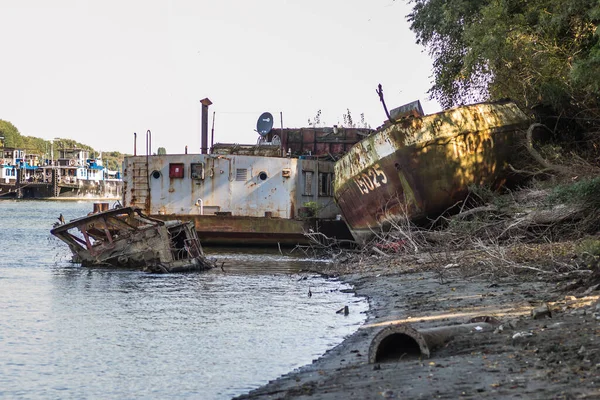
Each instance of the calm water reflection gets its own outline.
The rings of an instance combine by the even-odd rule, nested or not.
[[[69,252],[66,246],[49,235],[49,229],[61,211],[68,220],[91,211],[91,203],[33,202],[0,201],[0,361],[0,398],[182,398],[225,399],[248,391],[319,356],[358,328],[363,321],[366,302],[341,291],[347,286],[300,271],[310,268],[312,261],[265,251],[206,250],[224,264],[225,273],[219,268],[205,273],[154,275],[133,271],[115,271],[104,269],[86,269],[69,263]],[[346,317],[334,313],[344,305],[350,305],[351,314]],[[309,286],[314,295],[307,297]]]

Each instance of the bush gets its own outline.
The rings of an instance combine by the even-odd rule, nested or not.
[[[580,204],[588,208],[595,210],[600,209],[600,176],[583,180],[570,184],[557,185],[552,191],[548,199],[551,205],[560,203],[569,204]]]

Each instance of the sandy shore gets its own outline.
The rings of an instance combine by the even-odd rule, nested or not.
[[[322,272],[340,277],[354,286],[357,295],[368,297],[370,308],[365,325],[342,343],[311,364],[290,373],[237,399],[340,399],[423,398],[427,399],[488,398],[564,399],[585,398],[600,398],[600,312],[598,288],[580,286],[573,290],[573,282],[536,282],[513,278],[494,281],[446,275],[442,281],[438,273],[409,270],[388,265],[383,260],[377,265],[359,268],[354,265]],[[465,323],[475,316],[492,316],[500,321],[493,331],[483,332],[474,330],[456,337],[432,352],[430,357],[414,356],[391,362],[369,363],[369,348],[375,335],[388,325],[409,324],[417,329]],[[552,318],[532,319],[532,309],[549,304]]]

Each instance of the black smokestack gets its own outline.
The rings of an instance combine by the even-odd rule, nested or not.
[[[202,120],[201,123],[201,154],[208,154],[208,108],[212,103],[208,98],[204,98],[206,99],[201,100],[202,108],[201,116]]]

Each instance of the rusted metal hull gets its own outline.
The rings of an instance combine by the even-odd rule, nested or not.
[[[525,128],[530,121],[512,102],[484,103],[461,107],[418,118],[409,118],[390,126],[385,127],[356,145],[335,164],[334,196],[356,241],[362,244],[373,236],[374,231],[387,227],[392,220],[403,217],[413,218],[441,212],[465,197],[470,185],[492,184],[502,176],[508,154],[513,150],[513,138],[516,132]]]
[[[148,272],[182,272],[209,269],[213,264],[205,258],[195,230],[191,223],[178,221],[163,222],[142,214],[139,209],[127,207],[92,214],[55,227],[50,233],[67,243],[73,255],[73,261],[87,267],[94,266],[141,269]]]
[[[174,219],[193,222],[200,239],[204,244],[233,245],[258,245],[278,243],[282,245],[291,245],[307,243],[307,239],[304,235],[305,229],[305,221],[279,218],[252,217],[219,215],[154,215],[157,219],[170,220]]]
[[[347,152],[352,146],[367,136],[373,133],[372,129],[351,128],[337,127],[319,127],[283,129],[272,129],[267,136],[268,140],[271,142],[276,135],[281,141],[281,147],[285,152],[289,152],[291,156],[300,156],[308,154],[315,156],[326,156],[337,159]]]
[[[251,246],[269,245],[278,244],[284,246],[289,246],[309,244],[309,240],[305,233],[311,230],[318,231],[329,237],[342,240],[351,240],[351,235],[345,223],[337,220],[293,219],[278,218],[210,215],[181,215],[153,215],[156,219],[169,220],[174,219],[193,222],[199,237],[203,244],[208,245]]]

